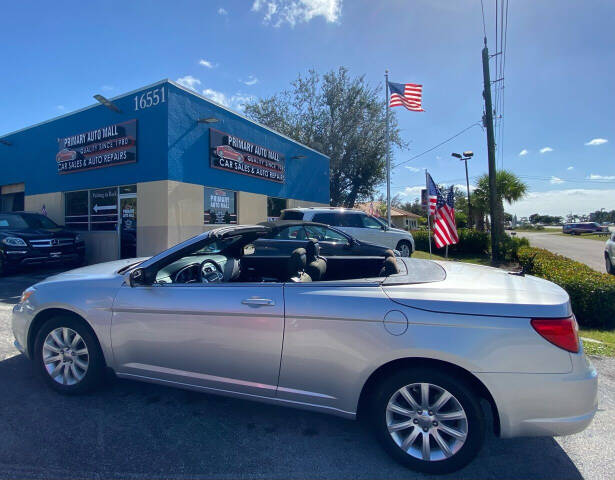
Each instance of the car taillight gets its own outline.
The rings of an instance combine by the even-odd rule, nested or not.
[[[564,318],[536,318],[531,320],[532,327],[544,338],[551,343],[563,349],[573,353],[578,353],[579,349],[578,327],[574,316]]]

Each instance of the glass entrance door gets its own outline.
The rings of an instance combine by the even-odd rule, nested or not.
[[[136,195],[132,194],[133,195],[120,195],[120,254],[121,259],[137,257],[137,200]]]

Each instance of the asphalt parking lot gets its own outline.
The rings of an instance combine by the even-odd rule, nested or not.
[[[10,310],[24,288],[52,272],[47,271],[0,278],[0,478],[321,478],[427,478],[396,465],[379,447],[359,423],[315,413],[113,379],[100,392],[80,397],[64,397],[52,392],[33,374],[30,362],[13,348],[10,327]],[[462,471],[445,478],[543,479],[613,478],[612,461],[615,456],[613,429],[615,418],[615,359],[593,359],[600,373],[600,409],[593,423],[586,431],[571,437],[498,440],[490,435],[479,457]]]

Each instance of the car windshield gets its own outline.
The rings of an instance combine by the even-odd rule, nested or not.
[[[57,224],[45,216],[40,214],[25,214],[21,216],[30,228],[45,229],[51,229],[60,228]]]
[[[19,215],[13,214],[0,214],[0,229],[25,229],[29,227],[25,220]]]

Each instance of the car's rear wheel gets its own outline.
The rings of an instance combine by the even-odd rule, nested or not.
[[[397,249],[402,257],[410,257],[412,254],[412,247],[410,243],[410,242],[403,240],[398,243],[397,248]]]
[[[605,253],[605,263],[606,271],[608,274],[615,275],[615,269],[613,266],[612,262],[608,253]]]
[[[34,356],[35,366],[49,386],[53,389],[64,394],[80,394],[94,389],[104,376],[104,359],[97,340],[89,328],[81,321],[69,316],[61,315],[48,320],[42,325],[37,334],[34,349]]]
[[[416,471],[434,474],[451,472],[466,466],[476,455],[484,442],[485,424],[478,397],[465,382],[434,369],[421,368],[402,371],[387,378],[380,384],[371,407],[371,418],[376,436],[389,454],[399,462]]]

